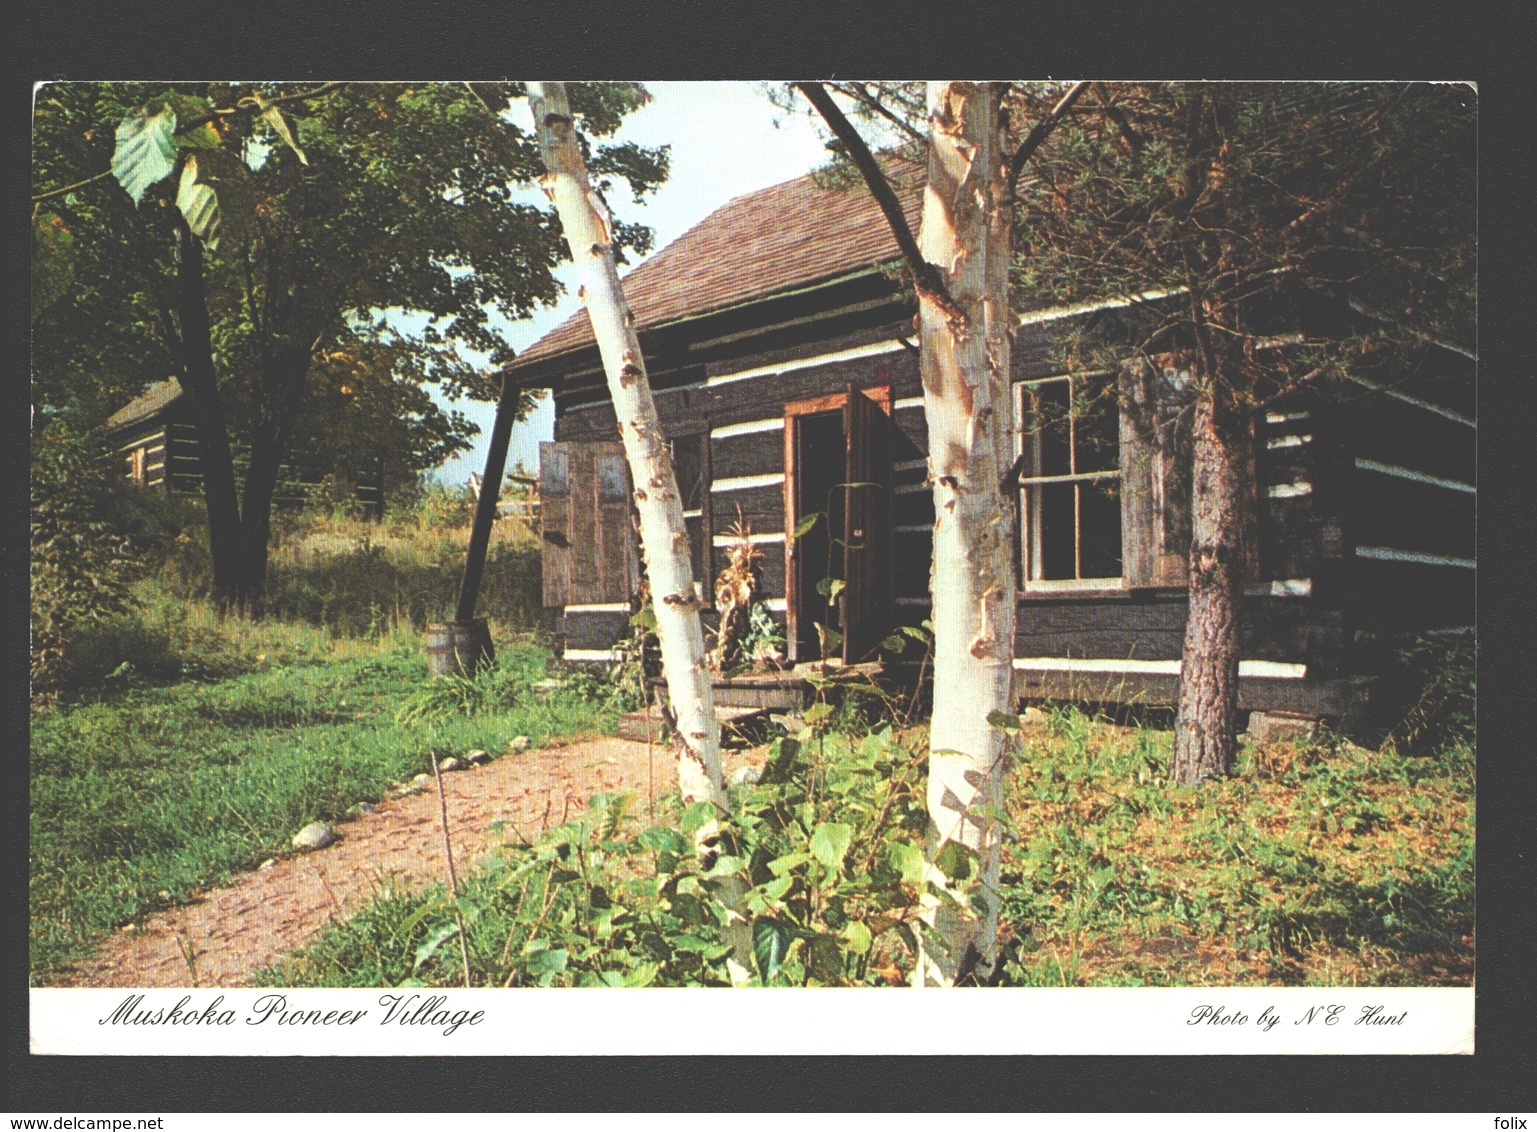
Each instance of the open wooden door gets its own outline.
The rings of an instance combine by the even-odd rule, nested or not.
[[[639,562],[631,520],[629,476],[622,445],[616,442],[542,442],[540,448],[541,557],[543,602],[546,606],[629,603],[637,587]]]
[[[794,531],[805,516],[820,516],[802,537],[787,543],[787,635],[791,659],[798,661],[822,659],[818,624],[836,629],[843,641],[839,654],[846,664],[868,659],[891,626],[890,489],[891,472],[890,389],[886,386],[831,394],[786,405],[785,439],[785,530]],[[828,580],[841,583],[834,610],[827,607]]]
[[[846,440],[844,526],[842,532],[845,587],[842,594],[843,659],[847,665],[870,659],[892,627],[891,584],[891,443],[889,418],[877,402],[851,388],[844,409],[844,429]]]

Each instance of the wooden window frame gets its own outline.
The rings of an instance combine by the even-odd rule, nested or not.
[[[1122,528],[1122,573],[1118,576],[1060,579],[1031,578],[1031,572],[1040,568],[1039,542],[1041,534],[1034,526],[1039,509],[1040,488],[1050,484],[1068,483],[1075,485],[1112,479],[1124,485],[1124,456],[1121,437],[1117,434],[1116,469],[1078,473],[1076,467],[1078,448],[1075,434],[1070,430],[1067,442],[1070,470],[1066,475],[1031,474],[1027,467],[1019,474],[1013,499],[1016,510],[1016,590],[1021,597],[1097,597],[1122,594],[1128,589],[1124,555],[1125,532]],[[1068,382],[1070,404],[1075,382],[1101,377],[1115,385],[1115,373],[1097,371],[1083,374],[1063,373],[1013,382],[1015,418],[1015,454],[1022,459],[1027,453],[1028,434],[1033,426],[1025,407],[1029,389],[1055,382]],[[1080,492],[1074,491],[1074,554],[1075,574],[1082,571],[1082,509]]]

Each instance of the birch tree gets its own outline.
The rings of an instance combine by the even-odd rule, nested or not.
[[[950,985],[974,972],[986,975],[994,968],[1001,831],[995,815],[1002,803],[1003,773],[1009,752],[1007,737],[990,720],[1013,709],[1012,655],[1015,610],[1012,568],[1013,520],[1002,486],[1013,458],[1010,383],[1011,308],[1008,297],[1011,214],[998,116],[1000,92],[993,83],[933,82],[928,85],[929,159],[919,243],[923,259],[940,271],[950,301],[928,288],[919,289],[920,360],[936,518],[931,586],[935,646],[934,677],[936,689],[931,726],[928,790],[932,866],[925,911],[926,934],[914,985]],[[970,877],[970,900],[958,899],[952,883]]]
[[[723,818],[730,812],[716,716],[681,500],[667,443],[656,410],[632,313],[626,302],[613,251],[614,234],[608,210],[589,180],[563,82],[529,83],[526,88],[546,169],[542,186],[557,210],[576,268],[581,294],[601,357],[631,475],[642,549],[651,589],[664,676],[675,726],[678,782],[684,803],[709,802]],[[721,893],[731,921],[726,932],[739,961],[751,956],[745,921],[740,915],[741,887],[735,879],[724,882]],[[713,830],[708,825],[700,834],[707,841]]]
[[[923,897],[924,929],[914,986],[945,986],[990,973],[995,966],[1001,833],[998,817],[1009,750],[1008,736],[993,721],[1014,709],[1012,658],[1015,611],[1012,564],[1013,516],[1004,485],[1013,459],[1010,349],[1013,320],[1009,298],[1012,163],[1004,149],[999,106],[1007,87],[992,83],[931,82],[926,89],[929,153],[920,238],[915,242],[883,174],[862,140],[819,83],[796,84],[822,114],[882,206],[908,264],[919,306],[920,360],[936,518],[931,581],[935,688],[928,775],[929,873]]]

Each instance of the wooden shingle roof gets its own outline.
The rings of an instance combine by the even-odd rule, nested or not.
[[[178,380],[172,377],[151,386],[144,392],[111,415],[102,427],[113,430],[131,425],[150,418],[167,408],[181,396],[183,391]]]
[[[883,214],[862,181],[846,187],[823,187],[810,174],[732,199],[623,277],[626,298],[642,331],[832,279],[897,258],[900,253]],[[527,349],[507,367],[509,372],[594,345],[586,311],[579,311]],[[888,174],[910,224],[917,231],[923,184],[922,167],[906,163],[890,166]]]

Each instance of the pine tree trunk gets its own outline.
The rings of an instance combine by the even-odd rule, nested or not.
[[[578,144],[564,83],[529,83],[527,88],[545,166],[544,191],[554,203],[575,263],[583,298],[602,360],[632,479],[642,548],[653,601],[662,665],[678,739],[676,755],[679,787],[685,803],[709,801],[723,817],[730,813],[713,698],[681,500],[667,442],[656,411],[633,318],[623,293],[612,248],[613,235],[609,213],[593,188]],[[740,915],[741,886],[729,883],[722,889],[722,900],[737,922],[727,933],[739,963],[750,962],[750,942]]]
[[[203,493],[209,527],[213,598],[222,607],[241,606],[247,554],[227,425],[217,387],[203,277],[201,249],[195,236],[177,211],[177,315],[180,326],[181,386],[193,404],[202,473]]]
[[[1010,749],[1006,734],[989,723],[990,713],[1014,710],[1012,657],[1015,615],[1012,512],[1004,495],[1003,480],[1011,464],[1013,416],[1010,395],[1010,342],[1012,323],[1008,294],[1011,208],[1006,197],[1006,157],[1001,146],[996,85],[941,81],[929,85],[930,159],[920,238],[922,258],[940,269],[956,309],[952,311],[920,288],[921,365],[936,517],[932,584],[935,688],[930,747],[928,801],[931,862],[952,841],[970,851],[977,875],[971,892],[977,906],[962,906],[925,892],[923,945],[914,985],[945,986],[990,973],[996,962],[997,896],[1002,831],[991,812],[1000,806]],[[931,864],[930,883],[946,889],[955,887]]]
[[[1172,773],[1175,783],[1189,787],[1231,773],[1237,750],[1239,636],[1242,589],[1245,575],[1247,518],[1245,513],[1249,434],[1242,407],[1222,375],[1202,374],[1193,423],[1192,530],[1188,569],[1189,609],[1183,651]]]

